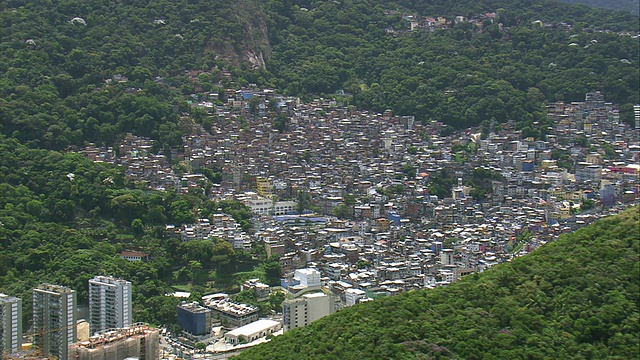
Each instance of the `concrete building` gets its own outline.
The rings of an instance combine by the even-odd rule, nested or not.
[[[69,345],[69,357],[63,359],[90,360],[96,359],[105,360],[138,359],[141,360],[156,360],[160,358],[159,331],[144,324],[138,323],[125,328],[100,332],[94,336],[90,337],[88,341],[83,341]]]
[[[241,291],[248,290],[252,291],[256,299],[260,300],[269,298],[270,293],[270,286],[261,282],[257,279],[250,279],[241,285]]]
[[[310,268],[306,268],[304,269],[299,269],[295,270],[294,274],[294,278],[299,280],[300,285],[307,287],[316,287],[321,285],[321,274],[318,270]]]
[[[250,305],[231,302],[226,299],[214,299],[205,303],[205,305],[211,309],[213,317],[217,318],[221,321],[222,325],[228,328],[237,328],[258,320],[259,316],[258,312],[258,308]]]
[[[296,298],[303,294],[309,292],[321,290],[321,273],[317,269],[307,268],[303,269],[296,269],[293,274],[293,276],[289,275],[288,277],[281,279],[281,286]]]
[[[33,332],[36,334],[34,338],[34,345],[38,347],[45,356],[52,355],[56,356],[60,359],[68,359],[68,346],[76,341],[76,291],[64,286],[43,283],[32,290],[33,302]]]
[[[352,306],[358,303],[363,299],[367,298],[366,292],[360,289],[356,289],[351,288],[344,290],[345,300],[345,306]]]
[[[10,296],[0,293],[0,357],[2,353],[13,353],[21,350],[22,336],[22,300],[19,298]]]
[[[453,255],[454,251],[453,249],[443,249],[441,253],[441,265],[445,266],[449,266],[454,265]]]
[[[316,293],[305,294],[298,298],[294,299],[288,299],[283,302],[284,332],[299,327],[303,327],[318,319],[331,314],[335,311],[335,304],[332,296],[320,292]]]
[[[91,334],[107,329],[128,327],[132,322],[132,284],[128,281],[111,277],[101,276],[97,276],[89,281],[89,296],[90,328]]]
[[[277,321],[262,319],[235,329],[225,334],[225,341],[232,344],[248,343],[270,335],[281,329],[281,324]]]
[[[202,306],[196,302],[189,303],[185,302],[177,306],[177,315],[178,323],[182,329],[192,335],[206,335],[210,333],[211,329],[211,309]]]
[[[601,180],[602,174],[602,166],[598,165],[594,165],[587,162],[581,162],[576,165],[575,178],[578,183],[589,181],[593,182],[597,182]]]

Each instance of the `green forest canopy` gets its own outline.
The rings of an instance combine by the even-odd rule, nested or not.
[[[411,359],[431,358],[478,359],[525,359],[570,358],[623,359],[637,358],[640,341],[639,291],[640,277],[640,229],[639,208],[635,207],[616,216],[608,217],[574,233],[565,235],[528,255],[496,266],[481,274],[474,274],[446,287],[433,290],[418,290],[353,306],[321,319],[304,328],[296,329],[241,354],[238,359]]]
[[[598,8],[618,10],[628,11],[637,16],[640,12],[640,4],[635,0],[561,0],[561,1],[572,4],[582,4]]]

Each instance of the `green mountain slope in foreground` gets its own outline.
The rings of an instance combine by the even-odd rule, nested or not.
[[[241,354],[240,359],[545,359],[633,359],[639,357],[639,241],[639,208],[635,207],[616,216],[609,217],[547,245],[527,256],[496,267],[484,273],[471,276],[447,287],[429,291],[415,291],[348,308],[314,323],[309,327],[297,329]]]

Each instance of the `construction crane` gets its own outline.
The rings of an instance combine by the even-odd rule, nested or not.
[[[21,351],[15,354],[3,352],[0,360],[44,360],[42,359],[51,360],[58,360],[58,356],[47,354],[43,354],[42,345],[34,342],[32,348],[27,350]],[[77,325],[73,324],[65,327],[56,328],[52,329],[41,329],[41,330],[23,334],[22,337],[34,337],[38,336],[42,337],[47,334],[65,330]]]

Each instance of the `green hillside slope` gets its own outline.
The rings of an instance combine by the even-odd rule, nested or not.
[[[91,0],[33,1],[11,0],[0,2],[0,131],[34,147],[53,149],[66,149],[68,145],[82,145],[87,142],[112,144],[125,133],[130,132],[157,140],[159,148],[180,146],[180,136],[175,136],[179,116],[190,111],[184,96],[193,94],[196,83],[205,91],[211,91],[212,84],[221,81],[221,67],[245,64],[262,66],[270,53],[266,32],[266,19],[258,1],[248,0],[237,3],[225,0],[213,1],[128,1],[107,2]],[[211,79],[191,77],[189,71],[206,70],[211,73]]]
[[[421,120],[434,119],[461,128],[475,125],[493,118],[500,122],[512,119],[522,122],[541,120],[540,107],[543,102],[556,100],[571,101],[583,100],[584,93],[600,89],[610,101],[621,104],[633,104],[639,101],[637,39],[612,32],[600,32],[596,29],[630,30],[636,32],[638,19],[629,15],[552,2],[530,1],[426,1],[416,2],[400,1],[382,4],[374,0],[356,2],[297,1],[288,13],[276,7],[279,15],[271,15],[277,28],[271,37],[273,56],[266,66],[274,75],[277,86],[289,93],[303,95],[333,92],[342,88],[353,95],[353,103],[362,108],[382,112],[390,108],[398,115],[414,115]],[[431,30],[422,23],[428,18],[445,17],[451,24],[431,26]],[[457,14],[466,17],[466,22],[451,21]],[[413,20],[415,27],[412,31],[408,18]],[[468,21],[475,17],[480,20],[474,24]]]
[[[640,5],[637,0],[561,0],[564,2],[572,4],[583,4],[599,8],[608,9],[628,11],[634,14],[638,15],[640,12]]]
[[[638,310],[640,273],[639,253],[639,212],[637,206],[617,216],[607,218],[547,245],[529,255],[504,264],[446,287],[430,291],[415,291],[348,308],[316,322],[305,328],[297,329],[241,354],[240,359],[547,359],[637,359],[640,334]]]

